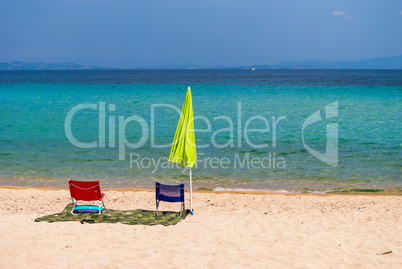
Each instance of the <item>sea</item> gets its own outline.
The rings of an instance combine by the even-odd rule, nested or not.
[[[179,168],[167,161],[188,87],[191,87],[197,154],[197,166],[192,169],[193,188],[207,190],[244,190],[290,192],[339,192],[351,190],[388,191],[402,188],[402,135],[402,70],[138,70],[56,70],[52,71],[0,71],[0,185],[67,188],[67,180],[100,180],[102,188],[154,188],[155,181],[167,184],[189,183],[189,169]]]

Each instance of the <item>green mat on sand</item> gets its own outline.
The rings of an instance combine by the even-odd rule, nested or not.
[[[50,215],[37,218],[35,221],[38,222],[44,221],[51,222],[74,221],[79,221],[82,223],[120,223],[132,225],[155,225],[160,224],[166,226],[177,224],[180,220],[185,219],[188,212],[188,210],[184,210],[181,217],[179,216],[179,212],[162,212],[160,210],[157,217],[155,211],[141,210],[112,210],[112,209],[99,215],[98,213],[80,213],[76,215],[72,215],[71,212],[73,204],[68,204],[66,208],[60,213]]]

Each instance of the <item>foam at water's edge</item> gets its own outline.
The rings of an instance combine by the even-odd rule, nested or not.
[[[261,192],[282,193],[306,193],[317,194],[338,193],[377,193],[386,192],[386,190],[378,189],[327,189],[323,190],[305,189],[295,190],[273,189],[258,189],[236,188],[229,188],[217,187],[212,190],[215,191],[225,191],[246,192]]]
[[[230,191],[247,192],[266,192],[283,193],[294,193],[297,191],[289,190],[281,190],[263,189],[257,189],[239,188],[229,188],[217,187],[212,190],[214,191]]]

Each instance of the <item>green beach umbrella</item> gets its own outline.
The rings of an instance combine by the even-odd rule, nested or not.
[[[190,172],[190,213],[193,214],[192,201],[192,173],[191,168],[195,166],[196,162],[196,146],[195,141],[194,126],[193,113],[191,91],[189,86],[186,96],[181,113],[179,121],[174,138],[169,157],[169,161],[183,168],[188,168]]]

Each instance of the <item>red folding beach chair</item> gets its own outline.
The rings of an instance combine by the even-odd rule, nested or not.
[[[107,210],[108,210],[105,205],[103,201],[104,193],[101,193],[99,181],[77,181],[69,179],[69,187],[72,200],[74,204],[71,214],[75,215],[74,210],[76,209],[78,200],[85,201],[99,201],[99,207],[98,211],[100,215],[103,209],[102,206]],[[81,211],[84,212],[86,211]]]

